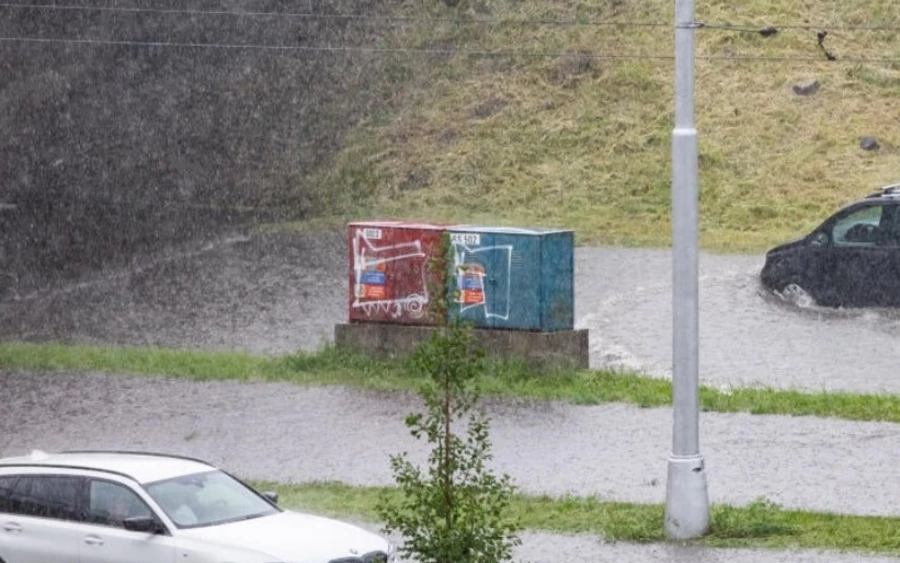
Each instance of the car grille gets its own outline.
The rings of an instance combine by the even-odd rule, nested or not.
[[[380,551],[373,551],[360,556],[354,556],[335,559],[328,562],[330,563],[387,563],[388,559],[388,555],[384,552]]]

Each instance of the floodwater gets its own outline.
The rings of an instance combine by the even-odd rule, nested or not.
[[[812,563],[896,563],[897,559],[889,557],[866,557],[855,554],[806,550],[781,550],[717,549],[675,544],[660,544],[638,545],[626,543],[607,543],[590,536],[581,535],[567,536],[529,533],[523,535],[523,547],[528,547],[524,560],[533,563],[556,563],[568,561],[588,561],[600,563]]]
[[[534,533],[523,534],[523,560],[532,563],[557,563],[565,561],[588,561],[600,563],[794,563],[896,563],[897,559],[889,557],[867,557],[851,553],[823,552],[808,550],[793,550],[779,551],[773,550],[717,549],[675,544],[660,544],[638,545],[626,543],[607,543],[587,535],[562,536]]]
[[[0,301],[0,339],[97,344],[124,344],[241,350],[266,353],[279,353],[314,348],[333,336],[333,325],[346,317],[345,244],[336,232],[323,235],[276,235],[261,238],[238,234],[195,248],[146,257],[132,268],[103,272],[71,284],[50,287]]]
[[[7,297],[0,302],[0,339],[127,344],[231,349],[270,353],[310,350],[333,337],[333,325],[347,319],[347,252],[342,232],[324,234],[235,236],[185,252],[148,257],[133,268],[104,273],[72,284]],[[764,291],[757,280],[762,256],[703,255],[700,266],[700,373],[703,383],[722,388],[753,385],[812,390],[842,390],[871,393],[900,393],[897,364],[900,359],[900,312],[888,310],[800,308]],[[662,377],[671,376],[671,253],[667,250],[600,248],[576,249],[576,327],[590,329],[591,366],[632,369]]]
[[[842,563],[896,563],[897,559],[892,557],[809,550],[764,550],[709,548],[677,543],[636,544],[621,542],[607,542],[591,534],[575,534],[567,535],[536,532],[523,532],[520,536],[523,544],[513,550],[514,561],[526,563],[556,563],[572,561],[587,561],[599,563]],[[377,526],[363,522],[355,523],[376,532],[380,531]],[[401,538],[390,536],[391,540],[396,542]]]
[[[894,394],[900,392],[900,372],[895,368],[900,360],[900,311],[885,309],[833,309],[817,307],[803,308],[787,302],[765,290],[757,279],[763,263],[763,256],[703,255],[700,262],[700,376],[703,383],[720,388],[751,386]],[[671,252],[662,250],[612,249],[579,249],[577,265],[577,317],[579,326],[590,329],[592,365],[634,369],[662,377],[671,377],[671,291]]]
[[[247,477],[285,481],[335,480],[358,485],[391,485],[389,455],[408,450],[415,462],[424,462],[427,446],[412,439],[402,422],[407,414],[421,409],[415,394],[365,391],[333,387],[309,388],[279,383],[196,382],[182,380],[93,374],[0,373],[0,396],[16,398],[8,402],[0,419],[0,449],[5,455],[26,453],[32,448],[55,450],[69,448],[131,448],[180,452],[209,459]],[[895,477],[900,453],[900,425],[799,417],[706,413],[702,416],[701,432],[708,473],[710,497],[716,502],[747,504],[761,496],[790,508],[877,515],[900,515],[900,484]],[[525,492],[536,494],[594,496],[607,500],[663,502],[672,414],[669,408],[645,409],[619,404],[579,407],[560,403],[490,400],[485,403],[492,420],[492,438],[495,469],[508,473]]]

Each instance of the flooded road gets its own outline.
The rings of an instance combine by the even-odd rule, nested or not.
[[[599,563],[830,563],[896,563],[898,559],[885,556],[864,556],[859,554],[805,550],[783,550],[718,549],[674,544],[660,544],[638,545],[620,542],[607,543],[586,535],[564,536],[526,532],[523,536],[522,554],[529,563],[557,563],[567,561],[589,561]]]
[[[763,263],[763,256],[700,255],[700,375],[703,383],[721,388],[752,386],[900,394],[900,310],[801,308],[786,302],[762,288],[757,277]],[[671,253],[666,250],[610,249],[578,249],[576,302],[578,326],[590,329],[592,366],[615,366],[671,378]]]
[[[229,349],[276,354],[302,349],[315,349],[320,342],[332,338],[334,323],[346,318],[345,242],[336,232],[324,235],[303,235],[258,237],[236,234],[220,241],[179,252],[148,256],[134,267],[97,274],[76,283],[28,293],[0,302],[0,339],[96,344],[143,345],[195,348]]]
[[[851,553],[821,552],[810,550],[783,550],[718,549],[672,544],[661,544],[639,545],[619,542],[607,543],[587,535],[563,536],[546,534],[526,533],[523,537],[522,555],[531,563],[557,563],[561,561],[589,561],[599,563],[812,563],[896,563],[898,559],[885,556],[865,556]]]
[[[333,336],[333,325],[347,319],[346,243],[342,231],[323,234],[249,236],[240,234],[184,253],[149,257],[132,268],[107,273],[72,284],[0,300],[0,339],[235,349],[274,354],[313,348]],[[749,386],[898,393],[900,389],[900,312],[884,310],[801,309],[765,292],[757,282],[762,256],[703,255],[700,270],[700,365],[702,382],[718,387]],[[671,347],[671,253],[667,250],[606,248],[576,249],[576,327],[590,329],[592,366],[632,369],[662,377],[670,377]]]
[[[530,563],[556,563],[572,561],[589,561],[593,563],[836,563],[895,563],[899,560],[893,557],[841,552],[825,552],[814,550],[762,550],[700,547],[675,543],[636,544],[624,542],[608,542],[589,534],[574,534],[568,535],[537,532],[525,532],[521,534],[522,545],[513,550],[514,560]],[[356,523],[375,532],[379,531],[377,526],[361,522]],[[394,535],[391,540],[396,542],[400,539]]]
[[[388,455],[408,450],[414,461],[424,462],[428,445],[412,440],[403,424],[404,416],[421,408],[415,394],[365,391],[340,388],[305,388],[293,385],[205,382],[95,374],[37,374],[0,372],[0,396],[12,397],[0,419],[0,449],[5,455],[27,453],[30,449],[123,448],[180,452],[214,461],[246,477],[284,481],[336,480],[355,485],[392,485]],[[700,432],[708,469],[710,497],[716,502],[744,505],[761,496],[790,508],[874,515],[900,515],[900,484],[895,477],[900,449],[900,425],[799,417],[704,413]],[[672,414],[669,408],[645,409],[619,404],[579,407],[561,403],[494,400],[485,403],[493,420],[491,437],[497,470],[509,473],[524,491],[536,494],[596,496],[600,499],[663,503]]]

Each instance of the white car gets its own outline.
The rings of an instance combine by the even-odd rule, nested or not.
[[[90,451],[54,453],[34,452],[29,456],[0,459],[0,563],[386,563],[394,561],[394,547],[384,538],[347,523],[280,509],[275,494],[258,492],[239,480],[201,460],[155,453]]]

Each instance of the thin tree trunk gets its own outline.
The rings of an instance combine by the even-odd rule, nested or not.
[[[448,532],[452,530],[453,520],[452,493],[452,474],[450,462],[452,458],[450,449],[451,445],[451,423],[450,418],[451,414],[450,395],[450,375],[445,371],[443,396],[444,421],[445,425],[444,432],[444,487],[445,517]]]

